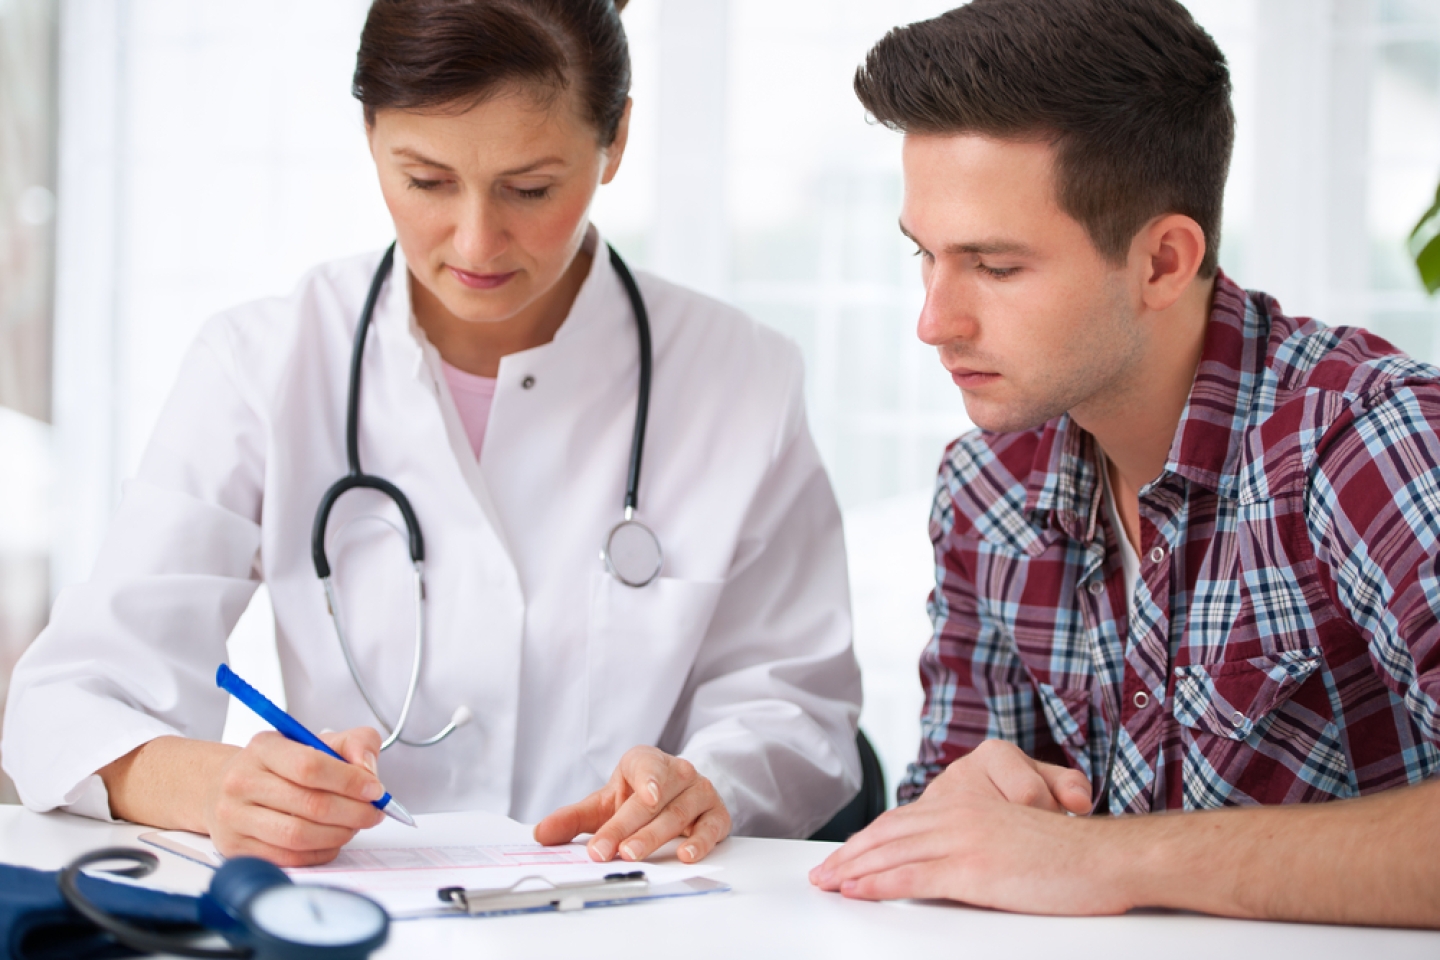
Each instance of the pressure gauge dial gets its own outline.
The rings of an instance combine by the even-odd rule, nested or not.
[[[299,960],[303,958],[324,958],[328,960],[347,960],[367,957],[384,942],[388,929],[388,917],[379,905],[365,896],[343,889],[303,884],[286,884],[269,887],[257,894],[244,908],[248,936],[245,941],[255,949],[255,960]]]

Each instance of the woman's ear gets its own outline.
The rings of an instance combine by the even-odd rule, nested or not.
[[[601,184],[607,184],[611,182],[618,171],[628,139],[628,128],[633,100],[627,97],[626,103],[617,127],[615,138],[609,147],[605,148],[606,159],[600,180]]]
[[[376,150],[375,139],[376,128],[374,116],[367,109],[363,118],[364,131],[368,149],[371,154],[373,160],[377,159],[375,155]]]
[[[1141,284],[1142,298],[1147,308],[1153,311],[1163,311],[1178,301],[1197,276],[1207,250],[1207,241],[1203,230],[1193,218],[1180,214],[1170,214],[1155,219],[1137,234],[1131,252],[1131,262],[1136,266]]]

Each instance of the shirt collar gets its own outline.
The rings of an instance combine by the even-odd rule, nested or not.
[[[589,224],[579,250],[591,257],[590,267],[565,320],[557,330],[551,342],[561,341],[574,337],[585,324],[575,322],[575,318],[588,316],[594,313],[600,304],[611,298],[614,292],[612,287],[618,287],[619,281],[614,275],[608,259],[608,250],[597,228]]]
[[[1266,359],[1268,322],[1242,289],[1221,272],[1217,277],[1202,355],[1164,470],[1225,496],[1234,497],[1242,455],[1243,434]],[[1086,543],[1094,539],[1104,491],[1098,471],[1099,456],[1093,438],[1066,414],[1042,426],[1027,485],[1026,510],[1038,519],[1048,514],[1057,527],[1073,539]]]
[[[429,342],[415,317],[411,297],[408,267],[402,250],[397,242],[391,271],[376,307],[375,326],[390,333],[389,338],[412,359],[413,373],[418,376],[426,369],[426,352]],[[587,325],[574,323],[574,318],[586,316],[595,312],[594,307],[617,297],[628,304],[621,282],[609,262],[608,249],[597,227],[589,223],[580,249],[591,256],[591,265],[567,317],[555,334],[552,343],[579,337],[578,331]],[[549,345],[545,344],[531,350],[542,351]]]
[[[1094,537],[1103,487],[1099,481],[1098,464],[1093,438],[1066,414],[1043,426],[1032,464],[1031,478],[1027,486],[1026,509],[1034,515],[1049,514],[1060,529],[1073,539],[1088,544]]]
[[[1243,453],[1244,428],[1251,419],[1252,408],[1268,357],[1269,318],[1258,310],[1248,294],[1222,273],[1217,277],[1203,352],[1164,469],[1225,497],[1235,497]]]

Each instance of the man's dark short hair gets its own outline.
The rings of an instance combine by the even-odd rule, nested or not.
[[[1051,141],[1055,147],[1057,200],[1061,209],[1083,225],[1098,251],[1111,263],[1124,263],[1134,236],[1153,218],[1175,212],[1193,218],[1204,231],[1207,248],[1200,272],[1206,279],[1216,273],[1224,189],[1235,132],[1229,72],[1219,47],[1177,0],[976,0],[933,19],[894,29],[872,48],[855,78],[855,92],[875,119],[896,130],[926,134],[979,134],[999,139]]]

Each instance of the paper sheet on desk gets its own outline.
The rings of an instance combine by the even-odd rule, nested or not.
[[[553,883],[598,880],[618,870],[643,869],[653,884],[672,883],[711,872],[703,867],[673,863],[594,863],[580,844],[545,847],[534,842],[529,827],[499,815],[475,812],[417,815],[415,829],[388,820],[356,836],[330,865],[287,870],[296,882],[341,886],[363,892],[380,902],[395,919],[452,914],[456,911],[437,900],[440,887],[462,886],[468,889],[502,889],[528,877],[541,877]],[[142,839],[168,850],[216,864],[222,861],[209,838],[179,831],[167,831],[143,835]]]

